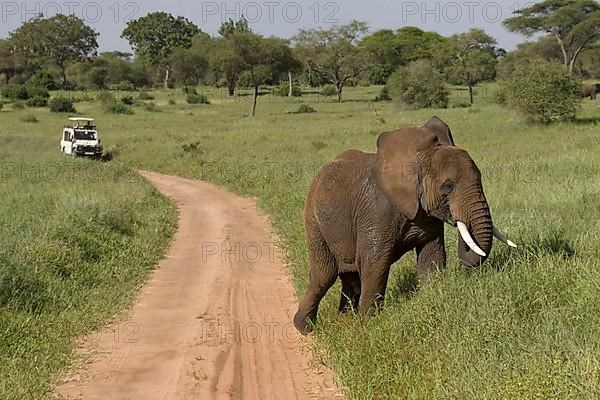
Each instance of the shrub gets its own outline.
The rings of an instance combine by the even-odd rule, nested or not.
[[[45,107],[48,105],[48,101],[46,98],[37,96],[31,98],[26,101],[26,105],[29,107]]]
[[[150,100],[154,100],[154,96],[151,95],[147,92],[140,92],[138,98],[143,101]]]
[[[130,106],[128,106],[121,102],[114,102],[106,104],[105,108],[106,112],[114,114],[119,114],[130,115],[134,114],[134,113]]]
[[[75,113],[76,111],[72,101],[70,99],[62,97],[58,97],[51,100],[49,104],[51,112],[60,113]]]
[[[113,86],[113,89],[121,91],[133,91],[135,90],[135,86],[132,82],[128,81],[122,81],[118,84]]]
[[[418,60],[398,69],[390,76],[387,86],[392,99],[408,109],[433,108],[446,108],[448,104],[448,91],[445,84],[443,76],[429,61],[423,60]]]
[[[538,60],[520,66],[500,85],[505,93],[507,104],[519,110],[535,121],[545,123],[574,120],[581,107],[581,86],[579,82],[567,73],[561,64]]]
[[[182,88],[182,92],[187,95],[193,94],[196,95],[198,94],[196,88],[192,87],[185,86]]]
[[[50,94],[48,90],[44,87],[38,86],[27,86],[27,92],[28,98],[39,97],[47,99],[50,98]]]
[[[177,104],[176,100],[172,99],[169,99],[168,102],[169,105],[175,105]]]
[[[161,111],[159,107],[153,102],[150,102],[144,105],[144,109],[149,112],[159,112]]]
[[[40,121],[34,116],[35,115],[29,114],[27,115],[21,119],[23,122],[28,123],[37,123]]]
[[[287,97],[289,94],[289,83],[287,82],[279,86],[279,87],[276,93],[280,96]],[[295,97],[301,97],[302,95],[302,91],[300,86],[298,85],[294,85],[292,89],[292,96]]]
[[[120,101],[124,104],[130,106],[134,104],[134,100],[132,96],[123,96]]]
[[[337,94],[337,90],[336,90],[335,86],[331,85],[325,85],[321,90],[321,95],[328,97],[333,96]]]
[[[188,104],[210,104],[207,97],[205,95],[201,95],[195,94],[190,93],[189,95],[188,93],[186,100]]]
[[[390,96],[388,87],[386,86],[384,86],[381,90],[379,94],[375,97],[374,101],[377,102],[388,101],[392,100],[391,96]]]
[[[45,88],[47,90],[55,90],[59,88],[52,74],[46,71],[40,71],[31,78],[28,83],[30,86],[37,87]]]
[[[297,110],[291,113],[293,113],[293,114],[312,113],[316,112],[316,111],[312,106],[305,104],[301,104]]]
[[[8,86],[2,90],[2,96],[11,99],[12,101],[21,100],[27,100],[29,97],[28,91],[26,86],[13,84]]]
[[[21,110],[25,108],[25,106],[21,101],[17,101],[12,103],[12,109],[15,110]]]

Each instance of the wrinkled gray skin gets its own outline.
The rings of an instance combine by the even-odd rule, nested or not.
[[[363,314],[382,306],[386,288],[390,266],[406,253],[415,249],[417,257],[417,271],[420,279],[445,266],[444,222],[460,221],[466,224],[473,238],[482,250],[489,256],[492,247],[493,227],[491,215],[482,186],[480,172],[467,152],[454,146],[450,128],[435,116],[424,126],[413,126],[382,134],[379,138],[377,154],[367,154],[357,150],[350,150],[340,155],[336,160],[322,168],[313,181],[305,208],[305,231],[310,261],[309,284],[294,319],[294,325],[303,334],[309,333],[316,319],[319,304],[324,295],[339,277],[343,286],[338,311],[358,310]],[[466,266],[478,266],[487,259],[474,253],[458,234],[458,256]]]
[[[597,84],[583,84],[582,87],[582,93],[584,98],[590,97],[591,101],[596,99],[598,94],[600,94],[600,83],[595,83]]]

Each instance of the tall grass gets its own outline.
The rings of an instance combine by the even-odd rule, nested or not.
[[[0,133],[0,399],[40,399],[49,389],[49,385],[70,361],[72,348],[78,336],[100,327],[117,312],[129,304],[135,291],[164,252],[174,228],[174,208],[139,176],[123,163],[103,164],[59,156],[59,143],[62,120],[41,111],[37,114],[42,122],[34,127],[21,121],[17,114],[2,113],[3,124]]]

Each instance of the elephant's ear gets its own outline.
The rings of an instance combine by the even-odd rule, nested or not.
[[[437,136],[440,143],[449,145],[453,146],[455,145],[453,139],[449,126],[442,120],[438,117],[434,116],[423,126],[432,132]]]
[[[377,161],[375,167],[375,176],[379,187],[387,198],[397,210],[410,220],[415,218],[419,210],[418,187],[418,176],[420,168],[417,159],[417,154],[422,151],[436,146],[440,143],[438,137],[426,128],[414,126],[384,133],[378,139]]]

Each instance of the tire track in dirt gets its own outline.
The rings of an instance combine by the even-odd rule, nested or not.
[[[310,364],[309,354],[302,350],[305,341],[295,331],[291,322],[295,306],[292,288],[281,260],[281,256],[269,231],[268,221],[258,214],[254,200],[240,198],[222,189],[206,183],[143,171],[145,177],[177,204],[179,211],[178,229],[168,254],[153,273],[149,283],[140,291],[136,304],[126,318],[85,341],[81,351],[89,355],[89,362],[66,376],[57,387],[57,394],[69,399],[251,399],[321,399],[340,398],[329,371],[316,371]]]

